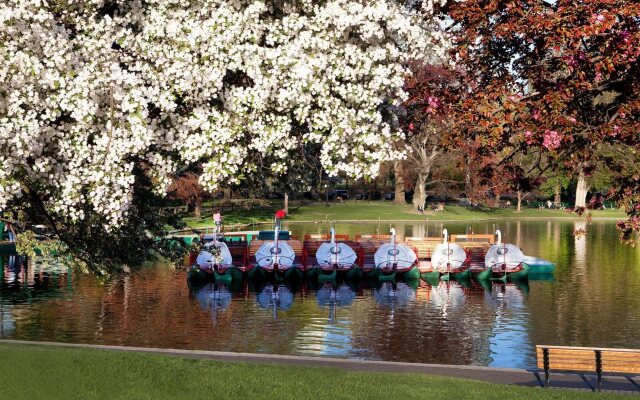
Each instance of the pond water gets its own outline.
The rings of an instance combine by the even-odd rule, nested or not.
[[[534,366],[536,344],[640,348],[640,249],[619,244],[614,221],[554,220],[514,220],[510,221],[445,224],[450,233],[463,233],[471,227],[475,233],[489,233],[500,227],[504,240],[519,245],[527,255],[538,256],[558,264],[555,275],[523,284],[494,285],[487,289],[473,282],[468,288],[454,282],[432,287],[424,281],[414,288],[402,283],[371,286],[326,285],[270,286],[255,288],[246,281],[230,288],[211,284],[192,292],[186,282],[186,271],[166,265],[149,266],[134,274],[103,281],[56,266],[55,262],[34,262],[27,269],[18,261],[4,257],[0,274],[0,337],[15,339],[302,355],[326,356],[416,362],[483,365],[522,368]],[[400,234],[411,236],[437,236],[442,228],[441,223],[408,224],[393,224]],[[338,233],[387,233],[389,224],[337,224]],[[327,232],[327,224],[290,224],[289,228],[296,234]],[[587,227],[586,236],[575,237],[574,230]]]

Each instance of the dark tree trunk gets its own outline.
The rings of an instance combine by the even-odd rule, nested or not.
[[[395,195],[394,204],[406,205],[405,195],[404,172],[404,166],[402,160],[394,161],[395,186]]]
[[[194,202],[195,206],[194,215],[196,218],[201,218],[202,210],[202,199],[198,197],[199,198],[196,198]]]

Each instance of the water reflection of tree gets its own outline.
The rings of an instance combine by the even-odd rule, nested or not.
[[[354,346],[365,350],[370,357],[387,360],[466,364],[483,364],[488,355],[488,337],[493,318],[493,306],[482,289],[474,286],[468,290],[455,282],[449,283],[442,282],[438,287],[434,288],[423,283],[416,293],[416,302],[409,307],[381,307],[373,308],[361,318],[354,317],[353,325],[354,337]]]
[[[559,252],[555,284],[534,283],[534,290],[544,292],[528,303],[530,334],[533,344],[559,344],[563,345],[636,347],[640,346],[640,310],[640,255],[637,250],[618,242],[615,224],[598,221],[592,222],[588,228],[586,236],[577,239],[573,234],[576,226],[573,222],[564,222],[554,221],[555,227],[560,229],[560,235],[554,231],[554,236],[562,242],[557,245]]]

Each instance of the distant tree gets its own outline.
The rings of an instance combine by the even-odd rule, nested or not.
[[[203,187],[199,181],[199,176],[195,173],[189,172],[173,180],[168,189],[171,197],[182,200],[186,204],[194,207],[194,214],[196,218],[200,218],[202,213],[202,203],[204,199],[210,195]]]
[[[408,77],[405,84],[408,97],[403,105],[404,111],[401,121],[406,132],[406,144],[408,149],[407,162],[416,175],[413,202],[415,208],[424,204],[427,196],[426,187],[432,168],[445,149],[452,144],[446,140],[450,137],[453,128],[454,114],[464,90],[462,76],[459,71],[446,65],[416,64],[411,65],[412,76]]]
[[[553,196],[555,206],[559,208],[562,204],[561,194],[563,190],[568,188],[571,181],[569,177],[561,172],[554,171],[545,175],[545,178],[540,187],[540,192],[545,195],[550,197]]]

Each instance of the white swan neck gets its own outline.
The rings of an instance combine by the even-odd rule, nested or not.
[[[496,233],[497,239],[497,243],[495,244],[501,244],[502,242],[502,237],[501,232],[500,230],[496,230],[495,235]]]

